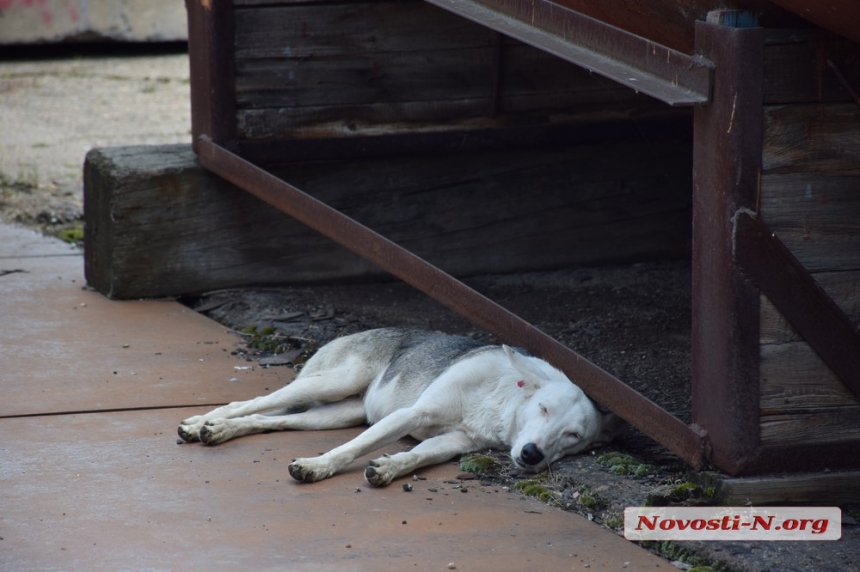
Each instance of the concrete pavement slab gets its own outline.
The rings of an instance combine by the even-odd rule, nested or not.
[[[493,485],[457,481],[458,465],[447,463],[420,471],[421,480],[401,479],[385,489],[373,489],[364,483],[362,472],[367,456],[342,475],[311,485],[293,482],[285,468],[292,457],[321,454],[358,434],[361,429],[255,435],[214,447],[177,443],[176,428],[180,419],[207,411],[201,406],[248,398],[279,388],[291,377],[289,369],[235,370],[246,365],[228,352],[237,341],[233,333],[173,301],[110,301],[84,287],[81,253],[27,230],[0,225],[0,432],[0,570],[359,570],[671,570],[670,564],[585,519]],[[403,440],[373,455],[405,449],[413,443]],[[412,492],[403,491],[402,483],[413,484]]]
[[[251,436],[215,447],[176,445],[173,430],[178,420],[202,409],[178,409],[1,419],[0,470],[4,480],[0,514],[0,564],[2,570],[446,570],[451,563],[458,570],[670,570],[672,566],[640,548],[574,514],[474,481],[463,482],[467,492],[460,492],[456,465],[446,464],[419,471],[423,480],[400,479],[385,489],[371,489],[360,475],[365,460],[359,460],[350,471],[320,483],[304,484],[291,480],[285,466],[296,455],[313,455],[341,443],[359,431],[289,432]],[[403,482],[414,485],[412,493],[403,491]],[[402,442],[386,450],[402,449]]]
[[[69,412],[214,404],[255,397],[279,388],[293,377],[290,369],[235,369],[255,366],[229,354],[239,340],[233,333],[171,300],[114,302],[84,288],[82,255],[60,242],[20,228],[0,225],[0,354],[0,379],[5,397],[0,404],[0,417]]]

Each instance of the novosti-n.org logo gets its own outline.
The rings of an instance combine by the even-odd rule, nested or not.
[[[624,537],[630,540],[697,540],[701,541],[716,540],[722,541],[779,540],[838,540],[841,536],[841,510],[837,507],[681,507],[629,507],[624,512]]]

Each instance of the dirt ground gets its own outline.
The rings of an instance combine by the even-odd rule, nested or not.
[[[35,227],[75,242],[81,236],[82,166],[84,153],[93,146],[189,142],[187,55],[173,51],[168,53],[84,54],[79,57],[62,57],[55,51],[23,59],[0,53],[0,220]],[[662,261],[623,267],[579,268],[549,272],[473,278],[468,283],[628,383],[665,408],[688,421],[690,413],[690,270],[688,261]],[[493,342],[492,337],[406,285],[394,281],[385,283],[219,291],[182,301],[237,332],[236,359],[257,367],[293,368],[318,346],[340,335],[380,326],[411,326],[467,335]],[[620,531],[624,507],[675,502],[691,504],[707,502],[707,490],[693,485],[684,466],[677,459],[632,429],[611,446],[558,462],[550,474],[536,480],[511,472],[509,459],[498,453],[462,460],[463,477],[477,474],[476,483],[514,488],[583,515],[604,526]],[[860,529],[847,506],[841,542],[660,543],[649,546],[683,569],[706,566],[720,570],[757,571],[773,570],[822,571],[851,569],[860,559]]]

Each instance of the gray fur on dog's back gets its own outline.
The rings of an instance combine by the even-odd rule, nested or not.
[[[479,351],[496,348],[479,341],[464,337],[406,328],[381,328],[339,338],[324,346],[308,363],[301,375],[305,376],[333,368],[342,361],[344,355],[352,356],[367,368],[367,375],[381,386],[387,385],[396,378],[408,380],[410,384],[423,385],[430,382],[457,362]]]
[[[396,349],[389,364],[379,381],[379,385],[383,386],[398,378],[400,382],[423,387],[427,385],[460,360],[492,347],[482,342],[468,338],[418,330],[398,329],[394,330],[379,330],[386,335],[399,337]]]

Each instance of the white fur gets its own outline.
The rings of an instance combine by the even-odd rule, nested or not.
[[[373,354],[356,355],[357,344],[374,343],[373,331],[342,338],[323,347],[292,383],[269,395],[220,407],[209,413],[184,420],[178,429],[182,439],[213,445],[248,434],[285,429],[315,430],[339,428],[371,423],[369,428],[351,441],[317,457],[295,459],[289,466],[290,475],[304,483],[325,479],[344,469],[359,457],[408,435],[422,441],[411,450],[373,460],[364,475],[373,486],[382,486],[422,466],[443,462],[464,453],[491,448],[509,448],[513,461],[523,469],[538,471],[565,455],[578,453],[600,439],[605,419],[583,392],[559,371],[538,358],[525,356],[505,346],[486,349],[456,361],[426,385],[402,379],[382,380],[390,362]],[[312,405],[306,411],[288,414],[284,412],[301,405]]]

